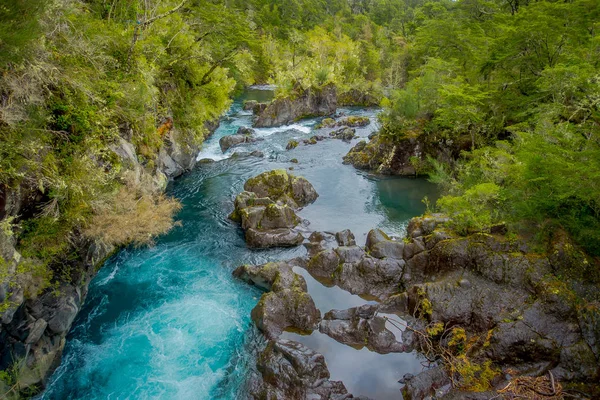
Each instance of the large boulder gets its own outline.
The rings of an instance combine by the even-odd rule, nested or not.
[[[265,172],[247,181],[244,186],[244,190],[255,194],[260,197],[267,197],[273,200],[289,204],[295,207],[303,207],[315,201],[319,197],[313,186],[305,178],[292,175],[283,169],[279,169]]]
[[[390,239],[389,236],[379,229],[374,229],[369,232],[367,237],[366,248],[371,256],[382,259],[386,258],[399,259],[403,259],[404,248],[405,244],[403,241],[395,241]]]
[[[273,127],[288,124],[303,118],[310,117],[330,115],[335,113],[337,106],[336,88],[333,84],[320,88],[312,88],[304,90],[296,88],[294,94],[288,97],[275,99],[262,110],[256,110],[257,115],[254,123],[254,127]]]
[[[320,312],[316,307],[312,298],[307,292],[306,282],[302,276],[293,272],[294,261],[288,262],[269,263],[259,266],[251,266],[245,265],[238,268],[233,273],[236,277],[270,291],[262,295],[261,299],[252,311],[251,316],[257,327],[269,338],[277,338],[285,329],[310,333],[316,328],[321,318]]]
[[[294,211],[301,206],[304,206],[314,201],[318,196],[312,185],[304,178],[291,175],[284,170],[275,170],[266,172],[248,180],[244,186],[245,191],[237,196],[234,203],[235,207],[229,219],[239,222],[245,231],[245,238],[249,247],[260,248],[297,246],[305,240],[302,234],[294,229],[301,221]]]
[[[262,230],[252,229],[248,229],[245,234],[245,237],[247,245],[252,248],[292,247],[297,246],[303,243],[304,237],[301,233],[292,229],[282,228],[277,229]]]

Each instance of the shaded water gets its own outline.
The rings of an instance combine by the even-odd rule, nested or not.
[[[435,187],[424,180],[374,178],[341,164],[342,157],[356,141],[350,144],[337,140],[328,140],[285,152],[288,140],[309,138],[318,119],[307,120],[290,127],[258,130],[258,136],[266,139],[250,146],[234,148],[222,155],[218,145],[219,138],[235,132],[239,126],[251,126],[251,116],[236,102],[213,137],[206,142],[199,158],[211,158],[220,161],[201,165],[169,187],[170,194],[180,199],[184,206],[178,217],[182,224],[160,239],[154,248],[125,249],[107,262],[92,282],[87,300],[69,335],[62,362],[41,399],[235,399],[240,397],[245,373],[254,363],[249,348],[258,341],[251,326],[250,313],[261,294],[256,289],[232,278],[231,271],[240,264],[279,260],[306,254],[303,248],[253,251],[246,248],[241,229],[226,218],[233,208],[232,199],[241,190],[246,179],[266,170],[293,167],[296,174],[302,175],[312,182],[320,196],[316,202],[302,210],[300,215],[310,221],[310,230],[337,231],[348,228],[354,231],[358,244],[363,244],[368,230],[378,226],[393,234],[402,235],[409,218],[424,212],[423,196],[435,197]],[[324,353],[334,379],[345,379],[349,390],[359,387],[362,394],[378,399],[395,398],[368,383],[372,377],[359,378],[364,384],[354,385],[358,377],[345,375],[340,365],[380,363],[383,358],[392,360],[389,368],[378,367],[379,375],[394,383],[403,372],[413,372],[415,359],[409,355],[379,355],[341,345],[331,339],[320,338],[314,344],[316,349]],[[310,283],[320,306],[345,308],[361,304],[362,299],[338,290],[319,297],[317,281]],[[256,150],[264,151],[265,158],[230,156],[234,152]],[[375,117],[376,111],[355,109],[345,112]],[[364,138],[377,127],[374,123],[356,132]],[[269,93],[258,91],[246,96],[268,98]],[[290,158],[298,158],[299,164],[290,164]]]

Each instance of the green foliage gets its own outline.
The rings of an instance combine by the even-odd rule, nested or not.
[[[19,62],[27,55],[30,50],[29,44],[40,37],[42,33],[38,18],[42,12],[47,2],[43,0],[12,0],[10,1],[3,1],[0,5],[0,55],[0,68],[4,68],[11,63]]]
[[[427,159],[432,180],[442,184],[447,192],[437,203],[439,209],[452,215],[457,230],[464,234],[477,230],[487,230],[496,223],[505,222],[516,232],[525,231],[543,240],[558,228],[566,229],[586,251],[598,255],[599,208],[598,153],[600,126],[600,78],[598,74],[600,43],[597,33],[600,10],[592,0],[577,0],[566,3],[551,1],[523,2],[466,1],[394,4],[382,0],[374,3],[371,10],[374,21],[393,27],[395,18],[402,22],[406,44],[404,62],[407,77],[403,88],[392,92],[381,116],[382,134],[392,140],[408,137],[422,137],[426,143],[444,141],[446,145],[463,152],[459,163],[446,166],[437,160]],[[410,18],[413,28],[407,28],[406,18]]]

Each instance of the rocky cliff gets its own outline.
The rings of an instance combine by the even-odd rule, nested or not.
[[[308,117],[324,116],[334,114],[337,108],[337,101],[336,88],[332,83],[322,88],[295,89],[294,94],[290,96],[282,98],[277,98],[267,105],[257,105],[253,108],[256,115],[253,127],[274,127],[284,125]]]

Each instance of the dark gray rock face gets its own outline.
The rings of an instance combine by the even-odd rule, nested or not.
[[[266,348],[259,357],[257,367],[263,379],[253,379],[250,385],[250,394],[255,399],[267,399],[271,400],[282,399],[314,400],[339,399],[350,399],[354,398],[346,389],[343,383],[329,380],[330,374],[323,356],[297,342],[286,340],[269,341]]]
[[[405,400],[420,400],[428,398],[433,398],[436,394],[437,390],[449,384],[450,380],[445,371],[439,367],[435,367],[419,373],[415,376],[405,378],[406,383],[402,390],[402,395]]]
[[[373,257],[382,259],[386,258],[397,259],[403,259],[404,248],[405,244],[403,241],[396,241],[392,240],[382,231],[378,229],[374,229],[368,233],[366,245],[366,249]]]
[[[396,336],[393,332],[386,328],[386,320],[381,316],[375,315],[379,305],[366,305],[359,307],[353,308],[346,310],[333,310],[326,313],[319,325],[319,331],[342,343],[355,347],[361,347],[366,346],[369,350],[384,354],[395,352],[402,352],[407,351],[407,347],[397,340]]]
[[[316,328],[322,316],[307,291],[306,283],[303,277],[293,272],[292,267],[302,262],[298,260],[287,262],[268,263],[258,266],[245,265],[237,268],[233,275],[247,282],[269,291],[263,295],[251,314],[253,320],[256,325],[269,339],[276,339],[284,330],[289,329],[310,333]]]
[[[449,220],[440,214],[413,219],[408,227],[409,240],[402,252],[407,265],[403,281],[407,291],[394,299],[396,304],[406,308],[408,313],[432,323],[441,322],[447,325],[464,327],[468,335],[489,335],[489,343],[476,356],[523,373],[541,375],[551,370],[555,378],[564,381],[591,382],[599,377],[598,357],[594,350],[598,329],[597,314],[582,314],[582,310],[594,310],[594,306],[584,307],[578,306],[560,291],[553,288],[551,260],[558,252],[547,255],[532,254],[519,242],[508,242],[502,237],[486,234],[474,234],[467,237],[457,237],[444,227]],[[562,268],[555,262],[553,268]],[[423,307],[425,299],[429,306]]]
[[[226,152],[229,148],[243,144],[249,143],[253,143],[259,140],[255,136],[255,131],[251,129],[244,127],[240,127],[235,135],[228,135],[223,137],[219,140],[219,144],[222,152]]]
[[[255,127],[273,127],[288,124],[302,118],[329,115],[334,114],[337,108],[337,104],[336,89],[334,85],[330,85],[317,89],[312,88],[305,90],[296,89],[299,93],[292,98],[286,98],[276,99],[265,107],[263,110],[255,109],[256,118],[253,125]]]
[[[336,239],[339,246],[355,246],[356,244],[355,237],[353,233],[349,230],[347,229],[342,231],[335,234]]]

